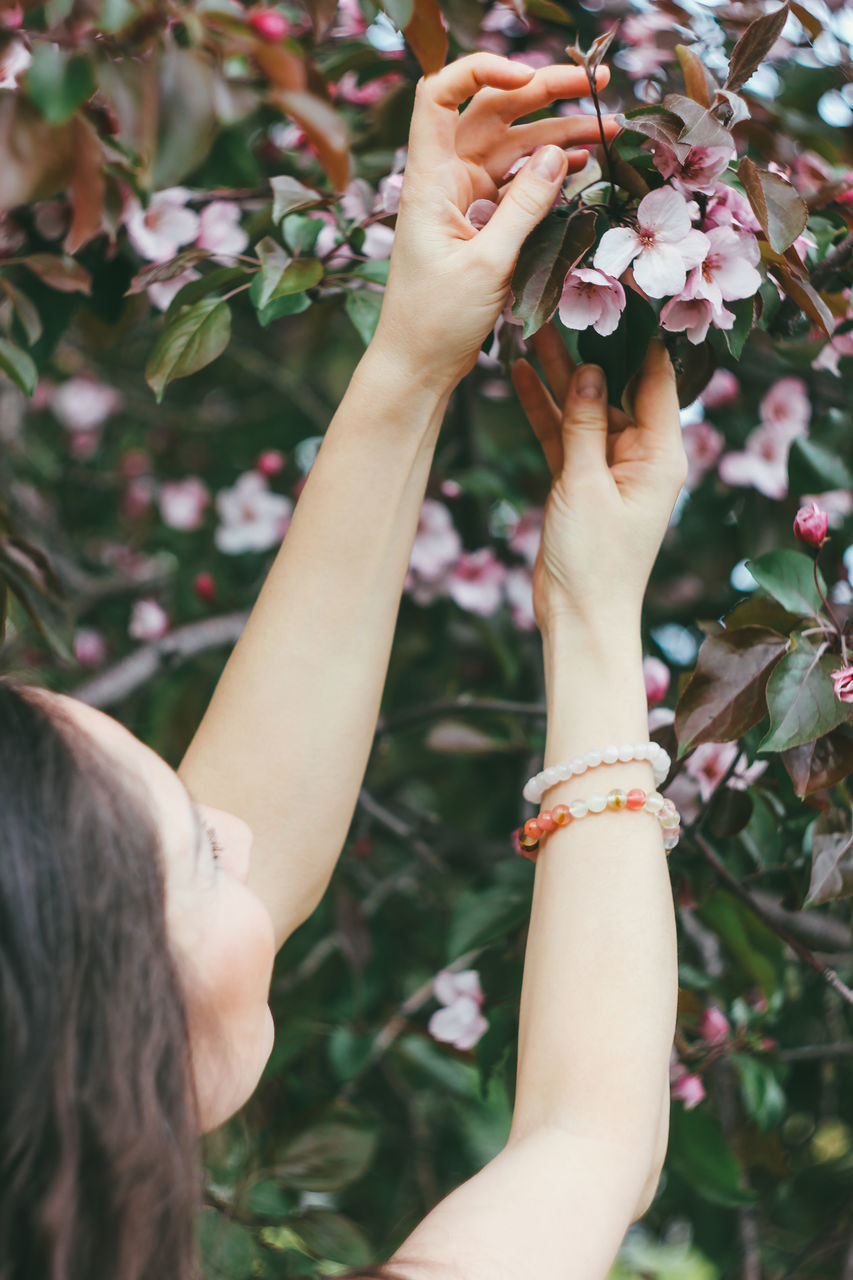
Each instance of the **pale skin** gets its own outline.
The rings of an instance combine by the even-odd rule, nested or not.
[[[516,126],[513,120],[585,89],[584,73],[570,66],[531,71],[494,55],[473,54],[419,83],[390,279],[379,327],[329,428],[280,553],[177,774],[112,719],[66,699],[61,705],[149,793],[162,839],[170,935],[186,967],[194,1063],[204,1129],[213,1127],[242,1105],[256,1084],[273,1042],[267,999],[274,952],[320,902],[349,827],[371,743],[406,569],[444,408],[500,313],[521,242],[551,205],[566,171],[582,168],[586,153],[555,151],[555,177],[536,176],[530,161],[505,190],[493,219],[478,234],[463,219],[474,198],[496,198],[498,182],[517,158],[540,146],[593,143],[598,133],[592,117],[562,117]],[[538,861],[523,987],[516,1101],[510,1138],[499,1156],[434,1209],[394,1256],[423,1279],[516,1280],[521,1274],[603,1280],[628,1224],[647,1207],[662,1163],[667,1070],[674,1021],[675,955],[672,909],[660,828],[648,814],[607,814],[554,835]],[[634,425],[619,420],[608,445],[606,399],[580,400],[569,364],[545,333],[537,342],[550,392],[528,366],[516,370],[516,386],[555,476],[534,581],[534,607],[543,637],[549,717],[546,765],[609,740],[640,742],[648,736],[639,632],[641,598],[686,468],[670,364],[660,349],[651,353],[636,391]],[[606,785],[653,787],[651,765],[639,762],[608,768]],[[220,869],[197,832],[187,789],[214,830]],[[587,793],[590,779],[575,778],[548,792],[548,804]],[[589,566],[603,557],[619,589],[615,594]]]

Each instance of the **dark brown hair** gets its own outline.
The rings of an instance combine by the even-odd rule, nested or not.
[[[0,679],[0,1280],[193,1280],[196,1275],[195,1217],[200,1195],[197,1109],[192,1083],[184,998],[167,937],[164,883],[158,836],[142,805],[91,742],[39,694]]]

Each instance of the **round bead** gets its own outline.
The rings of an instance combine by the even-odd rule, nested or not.
[[[522,794],[524,799],[530,803],[537,803],[538,789],[535,778],[531,778],[524,786]]]
[[[548,832],[555,830],[557,826],[556,822],[551,811],[547,810],[542,810],[539,814],[536,820],[543,831]]]
[[[623,762],[627,762],[633,759],[633,748],[632,744],[624,744],[619,747],[618,754],[618,759]]]
[[[674,833],[667,833],[664,837],[664,849],[668,852],[675,848],[679,840],[679,836]]]
[[[576,799],[568,805],[570,816],[574,819],[579,819],[585,817],[588,812],[588,806],[587,802],[581,799]]]
[[[664,798],[657,792],[652,792],[646,798],[644,806],[645,811],[650,813],[657,814],[663,808]]]
[[[590,812],[595,813],[603,812],[607,806],[607,797],[602,793],[592,793],[587,799],[587,805]]]
[[[524,856],[530,857],[535,856],[539,846],[539,842],[523,833],[519,838],[519,845]]]
[[[624,790],[616,788],[611,790],[606,796],[607,808],[614,810],[620,810],[627,807],[627,794]]]
[[[641,810],[646,800],[646,794],[644,790],[638,788],[627,791],[626,802],[626,807],[630,810]]]
[[[649,743],[639,743],[634,745],[633,751],[635,760],[645,760],[649,759]]]
[[[611,764],[615,763],[619,755],[619,748],[614,745],[609,745],[602,750],[602,761],[607,764]]]
[[[560,804],[551,809],[551,815],[557,826],[563,826],[568,824],[571,819],[570,811],[568,806],[564,804]]]
[[[542,833],[542,829],[537,820],[532,818],[526,821],[524,825],[525,834],[538,841],[539,838]]]
[[[563,763],[557,766],[559,780],[566,780],[573,775],[570,763]]]
[[[546,789],[554,785],[559,779],[558,771],[553,765],[544,769],[543,784]]]
[[[579,776],[586,771],[586,764],[584,758],[580,756],[572,757],[571,765],[572,773]]]
[[[677,813],[661,812],[658,816],[660,824],[665,830],[672,830],[680,825],[680,819]]]
[[[598,767],[602,762],[602,755],[601,751],[591,750],[585,753],[584,760],[587,768],[591,768]]]

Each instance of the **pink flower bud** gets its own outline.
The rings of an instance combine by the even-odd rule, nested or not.
[[[248,22],[255,32],[270,41],[280,41],[288,34],[289,25],[285,17],[280,13],[273,9],[260,8],[255,10],[249,15]]]
[[[716,1006],[710,1006],[703,1014],[699,1028],[702,1038],[712,1045],[721,1044],[728,1038],[730,1031],[729,1023],[724,1013]]]
[[[204,571],[197,574],[193,581],[193,589],[195,594],[203,603],[212,604],[216,601],[217,595],[217,588],[215,579],[212,573]]]
[[[255,469],[268,479],[273,477],[281,472],[286,464],[286,457],[280,450],[268,449],[261,452],[255,462]]]
[[[853,704],[853,664],[831,672],[835,695],[841,702]]]
[[[80,628],[74,636],[73,647],[74,656],[79,664],[84,667],[98,667],[105,661],[107,654],[106,644],[103,636],[99,631],[89,628]]]
[[[793,530],[796,537],[807,545],[818,548],[822,547],[826,539],[828,524],[828,513],[820,510],[815,502],[810,507],[803,507],[798,510],[793,526]]]
[[[643,673],[647,700],[650,706],[660,702],[665,696],[668,690],[670,682],[670,671],[664,662],[651,656],[643,659]]]
[[[705,1089],[701,1079],[696,1073],[687,1073],[679,1078],[671,1088],[671,1097],[683,1102],[686,1110],[692,1109],[700,1103],[705,1097]]]
[[[159,604],[154,599],[146,598],[136,601],[133,607],[131,619],[128,629],[128,633],[133,639],[150,642],[160,639],[169,629],[169,621],[168,616]]]

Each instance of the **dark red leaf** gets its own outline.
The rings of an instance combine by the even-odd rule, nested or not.
[[[743,157],[738,168],[738,173],[752,208],[771,246],[777,253],[782,254],[805,229],[808,217],[808,210],[805,202],[790,182],[779,175],[759,168],[747,157]]]
[[[796,794],[801,799],[812,793],[826,789],[853,774],[853,737],[843,726],[814,741],[792,748],[781,753],[781,758],[792,780]]]
[[[750,24],[734,48],[730,61],[728,78],[725,87],[736,92],[743,86],[764,59],[782,32],[789,13],[789,4],[785,4],[780,8],[758,18]]]
[[[679,744],[679,758],[699,743],[736,740],[763,718],[767,711],[765,695],[766,685],[772,671],[789,647],[789,639],[770,629],[761,627],[745,627],[706,638],[700,649],[695,669],[678,702],[675,723]]]

